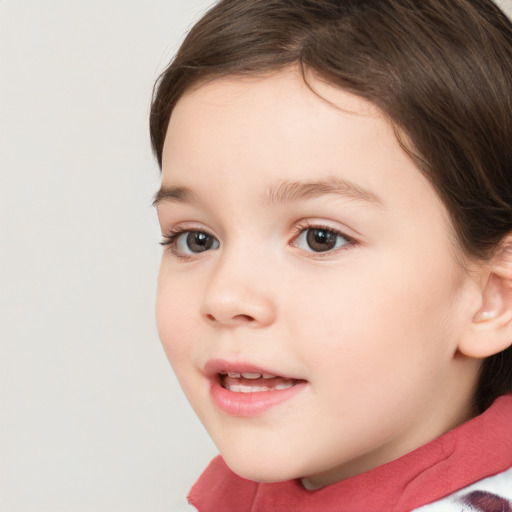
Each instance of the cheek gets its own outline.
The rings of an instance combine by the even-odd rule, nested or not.
[[[156,320],[159,336],[167,356],[177,375],[182,362],[189,357],[192,345],[190,341],[191,330],[190,326],[197,325],[198,317],[193,313],[197,308],[197,297],[192,293],[193,287],[186,283],[176,275],[171,275],[163,261],[159,276],[156,303]]]
[[[451,326],[456,320],[454,316],[456,297],[455,289],[446,283],[452,281],[451,273],[447,267],[426,265],[408,270],[403,265],[387,263],[383,257],[379,267],[362,265],[358,271],[351,271],[349,275],[330,276],[324,283],[320,280],[308,289],[308,302],[297,300],[289,305],[290,318],[288,324],[293,326],[293,335],[302,359],[320,372],[328,373],[335,378],[338,386],[354,386],[355,381],[360,388],[382,386],[389,388],[390,383],[400,384],[399,380],[414,382],[436,372],[436,368],[449,361],[454,351],[456,332]]]

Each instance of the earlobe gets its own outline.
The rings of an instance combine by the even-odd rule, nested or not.
[[[512,240],[509,237],[486,267],[481,290],[481,303],[479,309],[474,314],[468,329],[459,344],[459,351],[468,357],[482,359],[502,351],[512,345]]]

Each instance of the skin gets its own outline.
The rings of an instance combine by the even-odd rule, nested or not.
[[[163,236],[177,230],[202,232],[213,238],[210,250],[190,252],[184,235],[175,237],[163,252],[157,298],[157,325],[166,353],[191,404],[231,468],[245,478],[267,482],[298,478],[311,490],[360,473],[408,453],[472,417],[471,403],[480,362],[463,356],[458,348],[479,304],[479,291],[474,279],[460,265],[448,216],[436,193],[397,143],[392,127],[373,104],[310,77],[310,84],[339,109],[311,92],[295,68],[260,77],[217,79],[188,91],[177,104],[171,117],[163,154],[162,188],[185,187],[190,193],[175,193],[156,202]],[[236,417],[219,410],[212,401],[204,368],[211,358],[246,362],[306,381],[304,389],[289,400],[253,417]],[[283,190],[282,183],[346,180],[358,190],[329,190],[278,199],[267,190]],[[337,244],[333,250],[314,252],[306,241],[311,226],[331,230]]]

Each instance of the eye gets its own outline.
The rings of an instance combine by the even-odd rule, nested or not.
[[[211,235],[202,231],[180,231],[164,235],[165,240],[161,245],[169,245],[173,253],[177,256],[185,257],[216,249],[219,247],[219,241]]]
[[[310,228],[302,230],[296,239],[293,245],[294,245],[306,251],[319,253],[331,251],[342,247],[353,242],[351,239],[345,236],[340,232],[322,227],[310,227]]]

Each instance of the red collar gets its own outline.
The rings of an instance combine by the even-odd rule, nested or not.
[[[364,473],[328,486],[316,491],[308,491],[296,480],[274,483],[258,483],[241,478],[231,471],[220,456],[214,459],[191,490],[188,499],[200,512],[308,512],[316,511],[329,512],[405,512],[442,498],[479,480],[506,470],[512,465],[512,394],[498,398],[489,409],[479,416],[427,444],[400,458]]]

